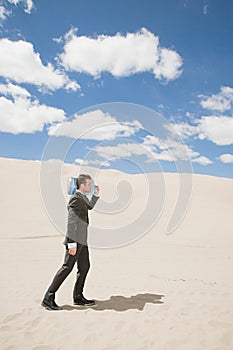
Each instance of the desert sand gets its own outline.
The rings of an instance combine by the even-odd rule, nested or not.
[[[72,291],[77,272],[76,265],[56,294],[56,302],[65,309],[61,311],[51,311],[44,309],[41,305],[42,298],[55,273],[63,262],[65,248],[63,242],[65,232],[61,232],[52,221],[45,209],[41,194],[40,171],[41,162],[14,159],[0,158],[1,199],[0,203],[1,219],[0,266],[1,270],[0,341],[0,350],[72,350],[77,349],[92,350],[145,350],[233,350],[233,184],[233,180],[204,175],[192,174],[192,194],[186,214],[174,233],[166,234],[166,227],[175,204],[179,187],[178,174],[165,172],[166,190],[166,198],[162,212],[154,226],[140,238],[130,243],[117,248],[108,249],[90,247],[91,267],[84,287],[85,297],[97,300],[97,305],[92,307],[72,306]],[[145,205],[145,176],[125,174],[115,170],[103,170],[98,173],[98,181],[101,191],[101,198],[94,209],[89,213],[90,220],[89,235],[95,235],[94,227],[113,228],[128,225],[129,229],[133,220],[140,215],[141,208]],[[118,197],[116,184],[123,179],[133,184],[133,195],[129,204],[125,209],[109,216],[103,212],[104,202],[115,201]],[[79,168],[65,163],[61,175],[61,185],[65,204],[69,197],[66,192],[66,181],[69,176],[78,176]],[[147,174],[156,183],[158,173]],[[89,173],[93,174],[93,169],[89,168]]]

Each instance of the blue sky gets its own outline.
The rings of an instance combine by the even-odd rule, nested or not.
[[[233,178],[233,49],[232,45],[233,23],[233,2],[229,0],[219,1],[180,0],[109,1],[49,0],[0,0],[0,136],[1,142],[0,157],[41,160],[48,140],[54,137],[58,146],[65,140],[72,143],[66,154],[65,162],[108,168],[113,168],[132,173],[140,172],[137,162],[147,171],[154,171],[158,166],[165,171],[176,171],[175,163],[187,159],[192,164],[192,172]],[[160,115],[172,128],[162,135],[159,131]],[[131,110],[130,104],[138,104],[138,110]],[[178,134],[183,146],[179,146]],[[115,102],[120,102],[118,110]]]

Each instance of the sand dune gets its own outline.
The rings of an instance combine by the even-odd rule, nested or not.
[[[154,224],[145,235],[131,243],[115,249],[90,248],[91,269],[88,274],[85,289],[85,297],[97,299],[97,306],[86,308],[72,305],[72,290],[76,273],[76,266],[57,292],[56,301],[65,310],[56,312],[46,310],[40,306],[43,295],[56,271],[62,265],[64,253],[64,232],[59,228],[59,224],[65,225],[67,196],[66,189],[67,177],[78,175],[79,167],[63,164],[61,176],[61,191],[63,199],[57,208],[61,221],[56,226],[56,218],[51,218],[46,210],[41,191],[40,162],[0,158],[1,196],[0,206],[1,214],[1,284],[0,339],[1,349],[33,350],[78,349],[113,350],[117,349],[188,350],[210,349],[215,350],[233,350],[233,306],[232,302],[233,286],[232,270],[233,266],[233,180],[197,174],[192,175],[192,193],[186,214],[176,230],[168,236],[165,230],[175,206],[179,189],[179,175],[170,173],[164,174],[166,194],[161,212],[158,204],[163,194],[160,174],[130,175],[114,170],[101,170],[96,177],[101,189],[101,199],[94,210],[90,212],[89,242],[100,243],[99,229],[111,233],[116,227],[119,238],[124,226],[132,230],[135,219],[140,218],[137,230],[144,229],[143,211],[146,207],[148,198],[147,180],[154,184],[157,192],[154,209],[157,216]],[[96,174],[96,169],[88,168],[89,174]],[[108,207],[112,207],[112,214],[106,212]],[[54,175],[51,171],[51,182]]]

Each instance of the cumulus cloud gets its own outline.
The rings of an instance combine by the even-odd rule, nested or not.
[[[182,123],[175,123],[169,127],[172,132],[173,127],[181,137],[181,138],[186,139],[191,137],[198,138],[202,140],[206,139],[220,146],[229,145],[233,144],[233,118],[226,116],[202,116],[201,118],[193,121],[194,125],[189,124],[184,122]]]
[[[152,155],[151,161],[153,161],[153,158],[157,159],[170,161],[181,160],[188,160],[195,157],[199,156],[199,153],[193,150],[192,147],[186,145],[181,142],[174,139],[171,134],[167,138],[163,139],[161,139],[155,136],[151,135],[147,135],[143,140],[143,144]]]
[[[74,161],[74,163],[78,164],[79,165],[83,165],[84,164],[84,160],[80,158],[76,158]]]
[[[73,81],[67,81],[66,86],[65,84],[65,89],[67,90],[76,91],[81,88],[80,87],[80,86],[77,82]]]
[[[47,124],[51,124],[55,122],[59,122],[65,119],[65,114],[63,110],[48,106],[39,104],[39,100],[32,100],[30,93],[25,89],[19,86],[14,85],[10,83],[6,85],[0,84],[0,94],[5,95],[0,97],[0,131],[14,134],[25,133],[33,133],[37,131],[42,131],[44,126]],[[3,97],[8,95],[10,98]]]
[[[1,21],[4,21],[7,17],[8,16],[11,14],[11,11],[7,10],[5,7],[0,5],[0,24],[1,26]]]
[[[104,165],[105,167],[110,166],[110,162],[106,160],[101,160],[95,159],[91,160],[76,158],[74,161],[75,164],[85,166],[102,166]]]
[[[24,6],[24,11],[29,14],[30,14],[34,6],[33,1],[31,0],[7,0],[9,3],[15,5],[15,6],[19,4],[20,3],[22,3]],[[6,1],[5,2],[6,4]]]
[[[97,156],[92,162],[97,162],[103,165],[103,161],[107,161],[116,158],[129,158],[133,156],[146,156],[146,162],[150,163],[161,160],[161,161],[165,161],[188,160],[197,162],[203,165],[206,165],[212,163],[207,157],[202,156],[197,152],[193,151],[193,149],[171,138],[168,138],[163,140],[155,136],[151,135],[148,135],[143,138],[143,142],[139,143],[119,143],[113,146],[101,146],[97,145],[91,150],[96,152]],[[86,160],[84,165],[89,165],[88,160]]]
[[[152,135],[147,135],[142,138],[140,142],[122,142],[112,146],[97,145],[90,149],[95,153],[94,159],[84,159],[76,158],[74,163],[84,165],[102,165],[109,166],[111,161],[117,158],[123,159],[132,157],[133,156],[143,156],[146,158],[145,162],[152,163],[159,160],[164,161],[174,162],[178,160],[183,160],[198,163],[202,165],[207,165],[213,162],[208,158],[195,151],[192,147],[184,144],[181,141],[174,137],[174,128],[172,132],[168,133],[167,137],[162,139],[162,138]],[[68,133],[67,124],[63,131],[58,133],[58,135],[65,135],[71,137],[76,137],[88,139],[91,138],[97,140],[113,140],[118,136],[118,132],[124,125],[118,122],[117,130],[112,128],[112,125],[107,125],[106,129],[103,123],[103,129],[98,126],[104,122],[112,123],[113,117],[109,116],[98,110],[98,111],[89,112],[79,118],[74,123],[69,125],[69,131]],[[135,121],[130,125],[134,128],[131,131],[127,130],[127,134],[129,133],[133,134],[140,126]],[[85,135],[85,131],[90,130],[90,134]],[[74,131],[79,127],[79,131]],[[137,126],[135,131],[134,129],[135,125]],[[55,126],[51,126],[52,130]],[[66,124],[66,122],[61,124]]]
[[[198,119],[192,118],[192,124],[185,122],[171,124],[168,128],[169,128],[172,133],[173,128],[183,139],[187,139],[191,137],[198,138],[201,140],[208,140],[220,146],[224,146],[233,144],[233,120],[232,116],[216,115],[210,115],[208,116],[202,116]],[[225,86],[226,87],[221,87],[220,91],[218,94],[210,96],[198,95],[202,99],[201,102],[202,107],[211,110],[217,110],[222,112],[231,109],[231,105],[233,101],[233,88]]]
[[[224,163],[233,163],[233,154],[223,154],[219,156],[220,161]]]
[[[204,156],[200,156],[200,157],[193,159],[192,158],[192,162],[194,162],[198,163],[202,165],[208,165],[212,163],[213,163],[210,159]]]
[[[203,116],[199,122],[198,120],[199,128],[199,133],[198,137],[202,140],[207,139],[213,142],[218,145],[229,145],[233,144],[233,119],[232,117],[222,116]]]
[[[151,156],[152,158],[152,153],[144,147],[143,148],[143,144],[138,143],[120,143],[115,146],[98,146],[94,147],[94,151],[101,157],[105,159],[118,158],[128,158],[132,156],[133,155],[145,155],[147,154],[149,160]]]
[[[177,78],[181,75],[181,71],[180,68],[182,65],[182,60],[180,56],[174,51],[168,49],[162,48],[161,47],[158,54],[157,61],[153,66],[153,71],[156,78],[161,79],[172,80]]]
[[[189,124],[186,122],[183,122],[179,123],[175,123],[169,124],[165,127],[172,133],[178,133],[182,139],[187,139],[192,136],[198,133],[199,129],[200,128],[196,125],[193,125]]]
[[[24,7],[24,11],[28,14],[30,14],[31,13],[33,8],[35,8],[34,4],[32,0],[3,0],[1,1],[0,10],[0,26],[2,26],[3,21],[7,19],[12,13],[13,6],[15,7],[19,4],[21,3]]]
[[[80,87],[77,83],[71,82],[65,74],[57,70],[49,63],[45,66],[42,62],[39,53],[35,52],[32,43],[21,40],[17,41],[12,41],[6,38],[0,39],[0,76],[18,83],[29,83],[41,87],[45,87],[52,90],[64,87],[74,90]]]
[[[112,140],[118,137],[129,137],[137,132],[142,126],[137,120],[130,122],[118,122],[116,118],[112,117],[109,113],[105,113],[100,110],[95,110],[81,115],[77,114],[74,115],[74,119],[53,125],[48,128],[48,134],[55,136],[65,136],[76,139],[77,138],[83,139],[102,140]]]
[[[76,71],[82,73],[87,73],[95,77],[99,77],[104,72],[109,72],[115,77],[121,77],[143,72],[152,72],[156,78],[167,80],[167,81],[178,78],[181,74],[183,61],[181,57],[176,51],[159,46],[159,38],[143,27],[139,32],[133,33],[128,33],[124,36],[118,33],[114,36],[104,35],[100,35],[95,38],[84,36],[76,36],[76,29],[73,29],[65,35],[64,40],[65,40],[64,51],[59,57],[61,64],[68,70]]]
[[[213,163],[211,159],[194,150],[192,146],[182,143],[182,140],[177,140],[177,133],[184,139],[188,139],[192,137],[198,138],[202,140],[207,139],[218,145],[228,145],[233,143],[233,118],[221,116],[204,116],[199,119],[194,120],[193,125],[186,123],[172,124],[167,128],[169,132],[168,136],[163,139],[153,135],[148,135],[143,138],[141,143],[122,143],[112,146],[96,146],[92,149],[98,154],[96,160],[85,160],[85,165],[92,164],[98,165],[107,160],[116,157],[120,158],[143,155],[146,156],[146,162],[152,162],[156,160],[170,161],[183,160],[188,160],[205,166]],[[49,130],[50,135],[54,133],[58,136],[62,135],[75,138],[100,140],[112,140],[119,136],[129,136],[133,134],[143,127],[137,120],[130,123],[120,123],[110,115],[99,110],[96,110],[80,116],[76,115],[74,120],[51,126]],[[229,160],[229,155],[224,158]],[[223,161],[224,157],[219,159]]]
[[[200,95],[199,96],[201,99],[201,106],[206,109],[210,110],[214,110],[222,112],[226,111],[231,109],[231,105],[233,101],[233,88],[225,86],[223,86],[218,94],[214,94],[210,96]]]
[[[25,98],[30,97],[30,94],[26,89],[19,86],[15,85],[11,83],[6,84],[8,85],[2,84],[0,84],[0,93],[3,95],[7,96],[11,96],[14,98],[20,97]]]

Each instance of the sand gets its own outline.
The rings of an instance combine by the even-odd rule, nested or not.
[[[1,243],[0,247],[1,291],[0,320],[0,348],[12,350],[56,350],[60,349],[115,350],[123,349],[182,350],[233,350],[233,214],[233,180],[204,175],[192,174],[192,196],[184,219],[173,233],[168,235],[165,230],[176,201],[179,186],[178,175],[170,173],[164,174],[166,182],[166,200],[160,216],[155,224],[145,235],[131,243],[118,248],[106,249],[90,247],[91,268],[88,274],[84,290],[85,297],[97,300],[97,305],[93,307],[80,307],[72,305],[72,291],[76,276],[76,266],[61,286],[56,295],[56,302],[65,309],[61,311],[51,311],[44,309],[41,305],[42,298],[55,273],[63,262],[65,248],[63,244],[64,234],[54,224],[46,211],[41,194],[40,169],[41,162],[0,158],[1,200]],[[144,202],[145,176],[125,174],[115,170],[102,170],[98,175],[98,180],[101,190],[101,200],[89,214],[90,220],[89,235],[95,235],[95,227],[109,229],[126,225],[131,229],[131,224],[136,216],[140,216]],[[133,184],[133,198],[123,212],[119,211],[112,215],[104,214],[104,204],[116,201],[118,197],[115,184],[123,179]],[[78,172],[78,168],[64,163],[61,178],[64,200],[64,206],[69,197],[66,193],[66,181],[68,176],[75,176]],[[148,174],[150,178],[156,182],[159,174]],[[94,174],[94,170],[90,168],[90,173]]]

